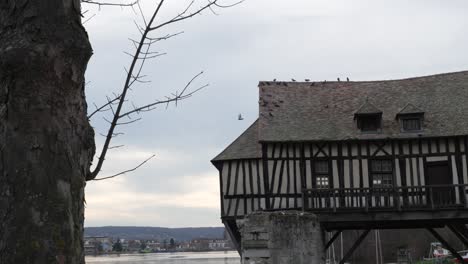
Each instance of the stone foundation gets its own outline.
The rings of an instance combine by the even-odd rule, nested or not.
[[[256,212],[249,215],[243,220],[237,222],[242,238],[242,264],[320,264],[325,263],[323,238],[319,222],[314,214],[297,211],[284,211],[280,212]]]

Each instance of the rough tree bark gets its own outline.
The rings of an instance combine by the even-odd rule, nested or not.
[[[85,180],[94,152],[94,133],[87,120],[84,90],[84,72],[92,52],[85,29],[81,26],[80,7],[80,0],[0,0],[0,264],[35,263],[84,263],[83,243],[84,199]]]

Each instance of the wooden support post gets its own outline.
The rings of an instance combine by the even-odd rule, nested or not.
[[[341,234],[342,230],[338,230],[330,239],[325,246],[324,250],[326,251],[332,244],[340,234]]]
[[[358,246],[360,245],[367,235],[371,230],[372,229],[366,229],[355,242],[353,245],[347,252],[343,258],[339,263],[340,264],[344,264],[351,256]]]
[[[466,247],[468,247],[468,242],[467,237],[465,237],[463,233],[460,231],[459,231],[457,227],[451,224],[448,224],[449,229],[454,233],[465,246]]]
[[[460,137],[458,137],[454,139],[455,151],[456,152],[455,157],[455,164],[457,172],[458,178],[458,182],[459,184],[463,184],[463,173],[462,156],[461,152],[460,147],[461,142]],[[466,208],[467,203],[466,198],[466,194],[464,186],[457,186],[459,187],[454,187],[457,189],[459,196],[460,201],[465,207]]]
[[[301,143],[300,146],[300,161],[299,165],[300,167],[299,171],[301,180],[302,196],[303,198],[302,203],[303,201],[302,207],[303,205],[303,210],[305,210],[309,209],[308,198],[308,193],[305,193],[306,185],[306,177],[305,158],[304,147],[304,143]]]
[[[268,147],[267,143],[262,143],[262,160],[263,174],[263,178],[265,194],[265,204],[266,210],[270,210],[271,209],[270,204],[270,193],[269,178],[268,159],[268,151],[267,147]]]
[[[468,263],[468,262],[465,262],[463,258],[461,256],[455,249],[451,247],[449,243],[444,239],[432,228],[427,228],[428,231],[440,242],[452,253],[452,255],[456,257],[460,262],[461,263]]]

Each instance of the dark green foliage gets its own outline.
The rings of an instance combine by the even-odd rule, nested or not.
[[[171,238],[170,241],[170,245],[169,245],[171,249],[174,249],[176,247],[175,242],[173,238]]]
[[[147,246],[146,242],[142,241],[140,247],[141,250],[145,250]]]
[[[118,252],[122,252],[123,250],[122,244],[121,243],[119,238],[117,241],[117,242],[114,243],[112,249],[113,251]]]

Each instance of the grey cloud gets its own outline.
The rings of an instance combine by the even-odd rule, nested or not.
[[[309,1],[305,0],[283,1],[248,0],[240,6],[222,11],[220,17],[207,13],[170,29],[173,33],[185,29],[185,34],[163,43],[158,50],[167,51],[168,55],[149,64],[145,70],[153,83],[138,87],[132,94],[132,100],[142,103],[180,89],[192,76],[202,70],[207,71],[198,84],[211,83],[209,87],[176,107],[163,108],[144,115],[143,121],[121,129],[127,134],[117,140],[117,142],[147,149],[162,150],[177,153],[182,151],[193,157],[181,161],[177,166],[166,166],[159,164],[157,158],[151,165],[127,176],[130,181],[128,188],[143,192],[187,192],[179,187],[184,175],[210,172],[217,173],[209,161],[243,131],[258,115],[258,91],[256,86],[259,80],[306,78],[318,80],[349,77],[353,80],[369,80],[398,78],[468,69],[468,55],[465,51],[468,43],[468,16],[468,3],[464,1],[372,1],[368,0],[350,1]],[[101,13],[89,23],[89,31],[95,52],[87,74],[87,80],[91,82],[87,92],[88,102],[104,102],[103,96],[122,86],[123,74],[129,59],[121,52],[132,46],[125,38],[136,33],[128,13],[108,10],[103,19],[107,24],[100,22]],[[150,209],[161,210],[177,225],[187,225],[186,218],[177,218],[185,213],[197,215],[198,209]],[[106,123],[99,118],[92,121],[97,131],[104,132]],[[236,121],[239,112],[247,118],[243,121]],[[119,21],[112,25],[114,11]],[[213,212],[209,217],[218,217],[217,212]]]

